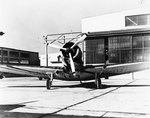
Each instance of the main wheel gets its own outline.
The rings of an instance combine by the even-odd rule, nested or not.
[[[97,78],[95,84],[96,84],[96,88],[99,89],[103,88],[102,87],[101,80],[100,78]]]
[[[109,76],[105,76],[105,79],[109,79]]]
[[[44,78],[40,77],[39,76],[39,80],[42,80]]]
[[[4,78],[1,74],[0,77],[0,79],[3,79]]]
[[[47,78],[46,85],[47,89],[50,90],[52,83],[52,81],[48,79]]]

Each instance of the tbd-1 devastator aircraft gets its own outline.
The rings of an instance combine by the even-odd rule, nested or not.
[[[48,45],[55,48],[59,48],[62,54],[62,60],[63,66],[57,67],[32,67],[20,66],[14,65],[16,66],[10,65],[0,65],[0,70],[1,76],[6,74],[7,73],[25,75],[32,76],[36,77],[43,78],[47,79],[46,84],[46,88],[49,89],[51,88],[52,83],[53,79],[56,79],[70,81],[82,81],[95,80],[95,84],[96,88],[102,88],[101,79],[101,78],[105,77],[106,78],[110,76],[112,76],[122,74],[139,71],[144,69],[148,69],[150,66],[150,62],[144,62],[130,63],[114,65],[105,64],[103,65],[88,65],[84,66],[83,64],[82,57],[82,52],[78,45],[80,43],[87,37],[87,34],[82,34],[82,35],[75,43],[71,42],[67,42],[63,47],[60,47],[52,44]]]

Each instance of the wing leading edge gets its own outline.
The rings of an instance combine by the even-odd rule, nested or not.
[[[48,74],[48,72],[51,73],[49,72],[54,73],[57,69],[58,68],[54,68],[40,67],[34,67],[20,66],[3,65],[0,65],[0,71],[1,75],[5,76],[6,74],[10,74],[21,75],[30,76],[39,77],[48,78],[47,72]]]

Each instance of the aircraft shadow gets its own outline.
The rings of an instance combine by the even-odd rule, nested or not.
[[[51,113],[53,114],[49,113],[45,114],[37,113],[31,113],[17,112],[12,112],[1,110],[0,111],[0,118],[51,118],[49,117],[54,118],[119,118],[117,117],[106,117],[102,116],[104,117],[98,116],[100,117],[96,116],[92,116],[84,115],[86,116],[80,115],[82,116],[76,115],[60,115],[58,114],[59,115],[55,114]],[[15,108],[14,109],[16,108],[16,105],[11,105],[10,104],[11,108]],[[6,106],[4,105],[3,105],[4,108]],[[8,107],[9,105],[6,105]],[[18,108],[19,106],[19,105],[17,106]],[[1,104],[0,106],[1,108]],[[20,107],[22,107],[21,105]]]
[[[86,83],[71,85],[54,85],[56,84],[52,85],[52,89],[51,87],[52,91],[53,89],[64,88],[81,88],[82,87],[83,88],[96,89],[95,83],[93,82],[84,82]],[[150,87],[150,85],[110,85],[102,84],[102,89],[105,89],[113,87]],[[41,85],[42,86],[38,86],[32,85],[34,86],[30,85],[26,85],[22,86],[7,86],[9,87],[16,88],[14,87],[19,88],[44,88],[47,86]]]
[[[24,107],[27,105],[15,104],[6,104],[4,105],[0,105],[0,118],[37,118],[43,114],[29,113],[14,112],[10,112],[10,111],[18,108]]]
[[[69,115],[61,114],[61,115],[59,114],[54,113],[56,112],[48,113],[42,113],[44,114],[40,113],[36,113],[20,112],[13,112],[10,110],[14,110],[18,108],[25,107],[26,107],[26,105],[16,104],[8,104],[4,105],[0,105],[0,118],[51,118],[49,117],[54,118],[119,118],[117,117],[119,116],[113,117],[97,116],[80,115]],[[124,118],[124,115],[123,117],[119,117],[120,118]]]
[[[3,105],[0,105],[0,118],[50,118],[48,117],[57,118],[119,118],[117,117],[107,117],[101,116],[103,117],[99,116],[92,116],[84,115],[86,116],[82,115],[80,116],[78,115],[63,115],[63,114],[61,115],[53,113],[48,113],[44,114],[40,113],[29,113],[25,112],[27,113],[23,112],[14,112],[10,111],[18,108],[25,107],[26,107],[26,105],[16,104],[7,104]],[[124,117],[119,117],[122,118]]]
[[[25,102],[18,104],[4,104],[0,105],[0,118],[50,118],[48,117],[57,118],[119,118],[117,117],[119,116],[113,117],[97,116],[80,115],[82,116],[79,115],[74,115],[56,114],[56,113],[60,111],[58,111],[50,113],[36,113],[20,112],[13,112],[10,110],[14,110],[18,108],[25,107],[27,106],[23,104],[28,103],[37,102],[35,101],[28,101],[30,102]],[[124,118],[125,117],[118,117],[120,118]],[[143,116],[146,114],[142,115]]]
[[[7,105],[0,105],[0,110],[3,111],[8,111],[22,107],[26,106],[25,105],[15,104],[9,104]]]
[[[53,84],[51,89],[62,88],[82,88],[80,87],[86,88],[95,89],[95,85],[94,82],[86,82],[81,84],[79,83],[80,84],[68,85],[57,85]],[[45,85],[46,86],[42,85],[39,86],[33,85],[34,86],[30,85],[24,85],[22,86],[9,86],[7,87],[14,88],[44,88],[47,86]],[[103,85],[102,84],[102,86],[103,86]],[[104,86],[104,88],[105,88],[105,87]]]

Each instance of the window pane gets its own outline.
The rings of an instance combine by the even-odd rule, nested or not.
[[[148,16],[146,15],[139,15],[138,18],[138,25],[144,25],[148,24]]]
[[[141,49],[134,49],[133,52],[133,62],[141,62],[145,59],[142,58],[144,57],[143,54],[143,50]]]
[[[144,36],[144,47],[150,47],[150,36]]]
[[[131,26],[144,25],[149,25],[150,23],[150,14],[145,14],[141,15],[127,16],[125,18],[125,26]]]
[[[129,16],[125,17],[125,20],[126,26],[134,26],[138,25],[138,17],[136,16]]]
[[[29,60],[25,59],[21,59],[20,62],[22,64],[29,64]]]
[[[4,50],[2,52],[3,56],[8,56],[8,51]]]
[[[103,63],[104,61],[104,39],[96,38],[92,38],[88,40],[87,39],[85,45],[86,43],[86,63],[89,64]]]
[[[150,48],[148,48],[144,50],[144,61],[150,61]]]
[[[21,53],[20,56],[22,58],[29,58],[29,53]]]
[[[8,58],[3,58],[3,63],[8,63]]]
[[[10,58],[9,61],[9,63],[14,64],[19,64],[19,59],[15,58]]]
[[[108,48],[109,52],[109,62],[112,63],[123,63],[132,62],[132,37],[130,36],[115,36],[114,37],[110,37],[108,38],[109,46],[109,50]]]
[[[19,57],[19,52],[11,51],[10,51],[9,55],[10,53],[10,57]]]
[[[109,53],[109,62],[112,63],[120,63],[120,51],[118,50],[110,50]]]
[[[142,36],[133,36],[133,48],[142,48],[143,46],[143,40],[144,40]]]
[[[129,50],[121,50],[121,63],[128,63],[132,62],[132,50],[131,49]]]

